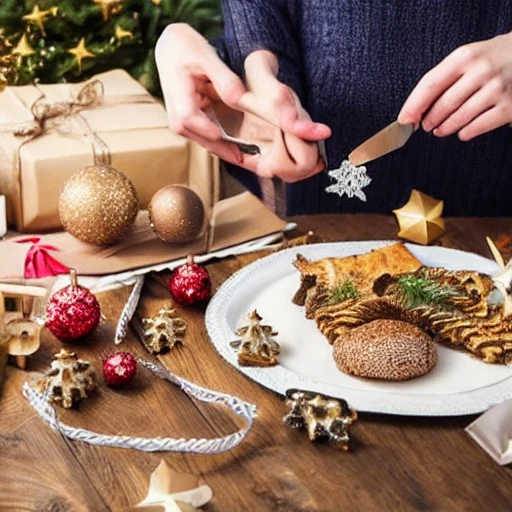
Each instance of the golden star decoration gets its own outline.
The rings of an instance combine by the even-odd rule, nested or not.
[[[121,40],[128,37],[133,37],[133,33],[129,31],[124,29],[118,25],[116,25],[115,28],[115,35],[116,39]]]
[[[35,54],[35,50],[31,47],[27,39],[26,34],[23,34],[17,44],[13,49],[11,53],[20,57],[24,57]]]
[[[102,13],[104,21],[108,21],[112,15],[117,14],[121,9],[122,0],[93,0],[93,2],[101,8]]]
[[[161,0],[152,0],[152,2],[154,5],[159,6],[161,4]]]
[[[16,75],[16,71],[14,67],[14,61],[15,55],[12,54],[11,48],[12,46],[7,39],[5,39],[0,33],[0,92],[9,84],[10,80],[15,79]]]
[[[393,210],[399,224],[400,230],[398,234],[399,237],[423,245],[428,245],[440,237],[445,231],[445,226],[444,221],[441,217],[443,209],[443,202],[425,194],[415,189],[412,189],[409,200],[404,206],[399,209]]]
[[[211,499],[213,494],[211,489],[208,485],[197,486],[197,478],[192,475],[181,474],[174,471],[168,466],[166,462],[162,459],[159,465],[151,475],[148,493],[145,499],[136,506],[136,508],[146,508],[163,507],[164,512],[190,512],[198,510],[197,507],[204,505]]]
[[[95,57],[94,53],[90,52],[85,45],[85,38],[81,38],[81,39],[76,47],[67,50],[68,52],[75,56],[79,70],[80,72],[82,69],[82,60],[85,58],[93,58]]]
[[[22,15],[22,19],[37,26],[40,30],[43,35],[46,35],[44,27],[44,22],[46,17],[50,16],[56,16],[58,9],[57,7],[53,7],[47,10],[41,11],[37,3],[33,8],[31,13],[23,16]]]

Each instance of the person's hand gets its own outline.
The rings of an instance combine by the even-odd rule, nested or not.
[[[169,25],[160,36],[155,49],[155,56],[171,130],[178,134],[197,142],[212,153],[229,162],[237,164],[242,163],[242,156],[237,146],[221,140],[220,128],[204,112],[219,100],[235,109],[246,89],[240,78],[225,65],[205,39],[187,24],[178,23]]]
[[[469,44],[458,48],[433,69],[423,76],[404,104],[398,118],[399,122],[421,124],[425,131],[433,131],[434,135],[442,137],[457,133],[460,139],[465,141],[512,122],[512,32],[484,41]]]
[[[310,142],[324,139],[330,135],[330,129],[324,125],[312,122],[292,90],[277,80],[277,60],[271,52],[257,51],[250,55],[245,62],[246,79],[253,89],[249,92],[242,82],[220,59],[206,40],[189,26],[184,24],[174,24],[167,27],[157,43],[156,59],[171,129],[175,132],[199,143],[212,153],[227,161],[253,171],[263,177],[278,176],[289,182],[300,180],[322,170],[323,164],[319,158],[317,145]],[[212,119],[210,111],[220,105],[224,113],[231,108],[231,118],[240,125],[234,128],[230,126],[230,135],[241,136],[243,132],[243,125],[253,123],[253,132],[259,116],[263,118],[274,126],[279,137],[284,140],[293,164],[283,169],[274,151],[269,151],[259,156],[243,155],[236,145],[222,140],[220,128]],[[241,115],[240,111],[255,113],[253,117]],[[261,127],[268,132],[268,126]]]
[[[274,142],[265,146],[267,150],[257,157],[244,157],[245,165],[262,177],[270,177],[277,176],[288,182],[293,182],[305,179],[323,170],[325,163],[320,155],[317,142],[330,136],[331,132],[326,125],[313,122],[303,107],[294,91],[277,79],[278,63],[275,55],[265,49],[251,53],[244,62],[246,82],[249,91],[239,99],[239,108],[255,116],[246,116],[248,125],[257,124],[257,118],[261,118],[268,122],[265,126],[261,124],[261,131]],[[243,135],[244,127],[242,123],[240,134]]]

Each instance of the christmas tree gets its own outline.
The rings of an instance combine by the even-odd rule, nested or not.
[[[180,22],[188,23],[207,38],[218,34],[221,29],[221,18],[218,0],[1,0],[0,6],[0,90],[8,84],[23,85],[38,80],[43,83],[72,82],[84,80],[94,74],[115,68],[125,68],[151,92],[158,95],[159,87],[154,57],[154,47],[161,32],[169,23]]]

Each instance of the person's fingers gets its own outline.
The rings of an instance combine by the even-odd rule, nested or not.
[[[184,24],[172,24],[164,31],[157,44],[157,64],[171,128],[182,136],[186,130],[196,132],[203,137],[212,140],[220,138],[220,131],[217,125],[200,111],[209,105],[208,98],[215,99],[219,97],[227,104],[234,104],[246,90],[240,78],[223,63],[214,50],[203,37],[190,27]],[[173,52],[168,51],[173,47]]]
[[[278,69],[278,60],[274,54],[265,50],[259,50],[250,54],[244,62],[246,82],[249,92],[240,99],[241,108],[266,120],[286,132],[307,140],[323,140],[331,135],[330,128],[323,124],[313,122],[308,114],[301,105],[297,96],[291,88],[279,81],[277,77]]]
[[[488,110],[496,104],[496,87],[493,82],[490,82],[476,92],[442,123],[433,130],[434,136],[442,137],[450,135],[457,132],[470,123],[474,119],[484,112]]]
[[[315,167],[319,158],[319,151],[317,143],[304,141],[304,140],[287,133],[281,131],[284,145],[287,150],[291,160],[295,162],[297,176],[307,176]]]
[[[216,155],[223,160],[231,163],[237,165],[243,164],[243,160],[242,155],[238,147],[234,144],[221,140],[213,141],[186,129],[185,128],[183,136],[196,142],[205,148],[211,153]]]
[[[186,132],[194,132],[201,137],[211,141],[220,139],[221,132],[218,126],[205,114],[201,108],[201,96],[197,93],[195,81],[190,75],[183,74],[180,80],[177,80],[172,94],[164,93],[170,126],[171,130],[180,135],[185,136]]]
[[[200,64],[201,70],[211,83],[215,92],[224,103],[232,108],[236,108],[240,99],[247,91],[245,86],[241,79],[220,59],[213,49],[210,48],[211,51],[206,51],[201,54]]]
[[[472,57],[472,52],[471,45],[467,45],[457,49],[449,55],[439,64],[422,77],[405,102],[398,116],[398,121],[403,124],[412,123],[420,123],[423,116],[435,101],[463,75],[465,66]]]
[[[321,158],[319,158],[314,167],[313,167],[307,172],[303,172],[299,173],[294,170],[293,169],[283,173],[279,177],[287,183],[293,183],[305,180],[323,171],[325,167],[325,164]]]
[[[310,168],[307,172],[301,171],[299,172],[297,168],[292,166],[284,168],[274,169],[267,169],[265,175],[261,175],[261,177],[278,177],[287,183],[293,183],[307,179],[315,175],[324,170],[325,164],[321,158],[319,158],[313,167]],[[260,175],[259,169],[255,172]]]
[[[255,171],[258,176],[265,178],[278,177],[287,182],[296,182],[307,178],[321,171],[325,166],[316,143],[309,143],[288,134],[281,132],[282,143],[269,146],[261,156],[257,163]]]
[[[251,90],[243,95],[239,101],[238,108],[251,113],[267,121],[286,132],[305,140],[315,141],[327,139],[331,134],[330,128],[324,124],[312,121],[307,113],[302,107],[297,97],[290,88],[276,79],[268,69],[263,68],[258,70],[251,71],[251,76],[246,76]]]
[[[441,95],[435,102],[424,117],[422,123],[422,127],[427,132],[439,126],[455,112],[472,96],[483,86],[488,78],[486,70],[480,68],[473,70],[467,72]]]
[[[459,131],[458,135],[460,140],[464,141],[468,141],[480,135],[500,127],[506,124],[510,123],[510,114],[507,109],[499,105],[498,105],[483,113],[477,117],[466,126]]]
[[[295,93],[289,88],[285,86],[283,108],[278,109],[278,118],[279,126],[283,131],[301,139],[312,141],[316,141],[323,140],[331,136],[331,131],[329,127],[322,123],[313,122],[309,115],[303,107]],[[281,85],[276,79],[277,84]]]

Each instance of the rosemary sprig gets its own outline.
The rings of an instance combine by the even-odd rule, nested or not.
[[[348,279],[344,280],[346,281],[341,282],[335,286],[330,290],[330,297],[328,303],[332,305],[333,304],[337,304],[349,299],[357,299],[361,297],[361,294],[352,281]]]
[[[448,285],[442,285],[432,280],[415,275],[405,275],[399,277],[397,281],[397,285],[403,300],[405,307],[410,308],[422,305],[429,305],[446,307],[449,306],[449,299],[459,294],[455,287]]]

